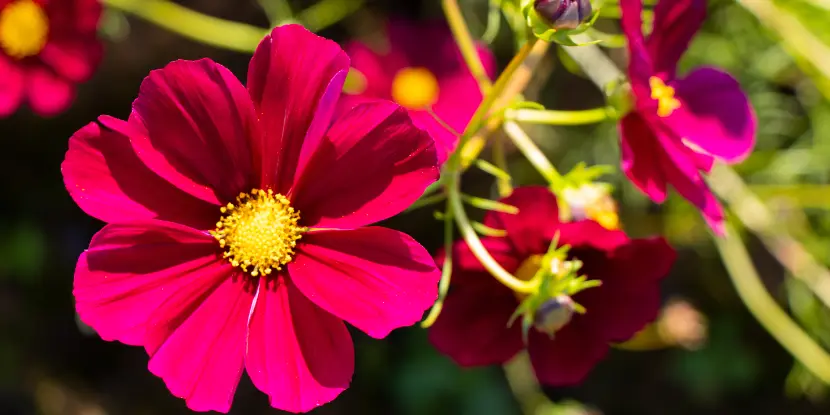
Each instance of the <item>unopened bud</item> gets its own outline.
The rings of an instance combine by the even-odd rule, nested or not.
[[[560,295],[546,301],[536,310],[534,318],[534,327],[538,330],[552,336],[559,330],[571,321],[575,308],[573,300],[568,295]]]
[[[592,14],[592,8],[590,0],[534,0],[534,8],[539,17],[546,23],[553,28],[558,30],[565,29],[575,29],[587,18]]]

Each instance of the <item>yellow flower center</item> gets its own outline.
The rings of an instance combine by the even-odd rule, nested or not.
[[[668,117],[677,109],[681,106],[680,101],[675,98],[675,88],[666,85],[663,80],[657,77],[651,77],[649,80],[651,91],[651,98],[658,101],[658,107],[657,114],[661,117]]]
[[[434,74],[425,68],[415,67],[408,67],[397,72],[393,81],[392,88],[392,97],[395,102],[402,106],[412,109],[423,109],[432,105],[437,101],[439,94],[439,87],[438,82]]]
[[[567,209],[562,209],[566,216],[563,220],[578,220],[589,219],[595,221],[605,228],[611,230],[619,229],[620,226],[617,205],[613,198],[609,195],[608,191],[601,186],[590,184],[586,184],[577,188],[569,187],[564,190],[563,197]]]
[[[11,58],[20,59],[38,54],[45,46],[49,29],[48,17],[42,7],[31,0],[18,0],[9,4],[0,11],[0,46]]]
[[[221,247],[226,249],[224,255],[234,267],[239,267],[244,271],[255,277],[269,274],[274,270],[278,271],[292,260],[297,241],[307,229],[298,225],[300,213],[293,208],[286,197],[271,190],[253,189],[250,194],[240,193],[235,204],[229,203],[221,209],[223,216],[216,225],[216,229],[210,232],[219,242]]]

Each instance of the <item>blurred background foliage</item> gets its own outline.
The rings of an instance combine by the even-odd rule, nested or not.
[[[81,87],[75,106],[57,118],[41,119],[24,110],[0,122],[2,190],[0,204],[0,414],[91,415],[186,414],[184,402],[170,395],[162,382],[147,371],[144,350],[103,341],[75,318],[71,282],[76,258],[101,224],[81,213],[64,191],[59,169],[70,134],[103,113],[126,118],[143,76],[173,60],[212,57],[244,79],[250,56],[201,45],[111,9],[102,21],[101,34],[107,43],[106,58],[94,79]],[[544,390],[558,404],[546,412],[552,414],[826,414],[830,409],[828,390],[779,346],[748,312],[735,291],[698,213],[676,196],[663,206],[653,206],[617,173],[606,178],[616,186],[626,230],[636,236],[665,233],[681,254],[664,287],[665,299],[683,298],[706,315],[709,333],[700,347],[638,352],[615,350],[581,386]],[[775,221],[823,265],[830,265],[830,24],[830,0],[713,0],[709,19],[682,62],[681,72],[703,64],[724,67],[740,80],[757,111],[759,122],[757,151],[737,169],[772,211]],[[386,341],[373,340],[354,330],[358,363],[352,387],[336,401],[315,411],[320,414],[384,413],[405,414],[520,414],[522,406],[514,396],[501,368],[461,369],[431,348],[422,329],[415,327],[394,332]],[[791,279],[762,239],[747,234],[746,241],[766,287],[817,342],[830,349],[830,313],[798,279]],[[527,130],[563,172],[580,163],[618,165],[616,126],[611,122],[589,127],[527,126]],[[574,68],[565,55],[551,49],[528,90],[526,98],[556,109],[589,109],[603,104],[603,94]],[[321,34],[339,41],[376,36],[388,15],[420,20],[441,18],[439,1],[375,0]],[[269,22],[260,5],[268,0],[183,0],[178,3],[210,15],[265,27]],[[409,232],[432,250],[440,244],[440,227],[427,208],[389,220],[388,225]],[[231,414],[272,414],[266,399],[244,377]],[[483,35],[488,17],[489,0],[460,1],[473,34]],[[491,42],[502,67],[515,52],[516,42],[506,21]],[[516,153],[509,160],[515,184],[542,183],[542,178]],[[471,192],[494,196],[491,178],[472,170],[464,181]],[[617,33],[617,21],[603,17],[596,27],[608,33]],[[621,66],[625,59],[622,48],[607,51]],[[314,2],[296,0],[291,3],[298,11]]]

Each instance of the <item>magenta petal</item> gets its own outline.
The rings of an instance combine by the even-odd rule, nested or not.
[[[621,143],[622,163],[622,169],[631,182],[654,201],[658,203],[664,202],[667,195],[666,180],[657,161],[664,157],[654,134],[640,115],[635,113],[630,113],[621,120],[619,127]]]
[[[90,123],[74,134],[69,141],[69,148],[61,168],[67,190],[75,202],[88,214],[105,222],[120,222],[147,219],[159,219],[186,224],[199,229],[213,228],[218,212],[216,207],[181,191],[152,172],[139,160],[130,144],[128,137],[103,128],[98,123]]]
[[[254,298],[254,290],[251,286],[249,277],[236,273],[227,261],[220,261],[202,270],[198,278],[177,290],[155,310],[147,327],[145,347],[151,357],[148,368],[152,373],[162,378],[172,394],[185,399],[188,407],[193,410],[227,412],[230,408],[236,388],[243,372],[247,324]]]
[[[128,224],[112,224],[105,227],[94,236],[88,249],[80,256],[75,270],[74,293],[78,314],[84,322],[94,328],[103,339],[110,341],[116,340],[133,345],[142,345],[150,316],[171,294],[181,287],[198,281],[204,268],[218,261],[215,242],[208,236],[187,227],[160,221],[138,221]]]
[[[59,75],[73,82],[81,82],[89,79],[100,62],[103,55],[103,48],[100,42],[93,38],[86,41],[74,39],[55,39],[47,44],[39,55],[40,59]]]
[[[585,332],[573,322],[556,333],[554,339],[550,339],[547,335],[534,330],[530,332],[528,351],[534,370],[541,384],[553,386],[565,386],[580,383],[597,363],[607,354],[609,346],[600,339],[593,337],[591,333]]]
[[[654,11],[654,27],[646,42],[650,55],[654,62],[656,74],[664,79],[673,79],[675,74],[677,63],[685,52],[694,36],[700,28],[706,16],[707,0],[662,0],[657,2]]]
[[[698,208],[706,221],[716,234],[723,234],[724,211],[699,173],[694,156],[691,151],[670,137],[658,134],[658,138],[667,156],[659,160],[661,167],[667,181],[686,199]]]
[[[229,70],[207,58],[197,61],[174,61],[161,70],[153,70],[142,84],[138,98],[133,103],[134,115],[146,128],[148,134],[132,137],[133,144],[141,157],[150,166],[164,163],[195,182],[210,187],[225,201],[233,200],[240,191],[251,191],[253,180],[251,153],[248,146],[249,140],[258,136],[257,119],[253,105],[245,89]]]
[[[250,321],[246,360],[247,371],[255,386],[269,395],[271,405],[275,408],[297,413],[306,412],[332,400],[348,387],[354,371],[354,350],[350,334],[342,321],[316,306],[299,292],[290,280],[279,276],[278,280],[261,280],[258,296]]]
[[[654,72],[653,64],[645,43],[645,41],[642,31],[642,0],[620,0],[621,16],[621,24],[622,30],[627,40],[629,55],[629,64],[628,73],[636,98],[647,96],[650,89],[648,85],[648,79]]]
[[[375,338],[383,338],[393,329],[411,325],[417,322],[437,298],[437,285],[440,274],[428,252],[408,235],[393,230],[377,227],[369,227],[348,231],[323,231],[306,234],[300,242],[296,257],[287,267],[293,282],[302,293],[320,307],[334,315],[345,320]]]
[[[757,124],[754,112],[747,97],[736,80],[729,74],[713,68],[702,68],[694,71],[685,78],[674,82],[678,98],[682,103],[680,108],[664,121],[677,135],[706,153],[731,164],[742,161],[750,154],[755,144],[755,136]]]
[[[405,67],[406,63],[399,49],[394,49],[385,54],[381,54],[360,42],[353,41],[346,44],[344,48],[351,61],[351,66],[361,72],[366,77],[366,90],[356,96],[360,96],[371,98],[391,99],[391,91],[394,78],[397,72]]]
[[[427,134],[413,125],[404,109],[388,101],[376,101],[359,105],[337,121],[328,132],[317,149],[306,164],[302,165],[291,198],[294,205],[300,211],[304,226],[324,228],[355,228],[389,218],[410,206],[439,175],[436,159],[434,142]]]
[[[287,193],[294,178],[301,156],[307,146],[315,147],[330,124],[349,68],[349,59],[336,43],[317,36],[301,26],[293,24],[275,28],[259,45],[250,63],[248,75],[248,89],[262,125],[263,134],[252,142],[255,158],[254,162],[259,171],[261,185],[282,193]]]
[[[487,213],[484,219],[484,224],[493,228],[507,231],[507,239],[515,250],[517,257],[522,258],[532,255],[546,252],[551,240],[554,236],[559,225],[559,212],[555,196],[545,186],[526,186],[518,188],[508,197],[501,200],[501,202],[519,209],[519,214],[512,214],[492,211]]]
[[[520,322],[508,327],[509,319],[519,304],[512,291],[502,285],[486,272],[464,242],[454,243],[453,260],[453,271],[450,290],[440,315],[429,330],[429,340],[441,352],[449,356],[458,364],[464,366],[476,366],[505,363],[524,347],[522,340]],[[489,244],[488,248],[500,264],[508,270],[515,270],[518,266],[518,260],[497,249]],[[491,241],[495,238],[485,238],[483,242]],[[436,258],[444,258],[440,251]]]
[[[25,94],[25,75],[22,67],[16,64],[3,55],[0,55],[0,118],[5,117],[15,112],[21,104]]]
[[[75,95],[75,86],[67,80],[60,77],[49,69],[44,66],[34,66],[28,70],[27,74],[28,102],[33,111],[37,114],[46,117],[54,116],[62,112],[68,108],[74,99]]]

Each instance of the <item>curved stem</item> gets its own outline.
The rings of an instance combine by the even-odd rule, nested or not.
[[[429,314],[421,323],[421,328],[428,328],[434,324],[441,312],[449,289],[451,280],[453,263],[452,253],[453,235],[453,223],[454,216],[452,210],[448,207],[445,212],[444,219],[444,259],[441,278],[439,283],[438,292],[438,297]]]
[[[505,112],[505,118],[513,121],[539,124],[560,125],[581,125],[601,122],[607,119],[609,114],[605,107],[587,110],[573,111],[543,110],[527,109],[510,109]]]
[[[297,18],[301,22],[310,30],[316,32],[335,24],[363,7],[365,0],[321,0],[297,14]]]
[[[230,21],[206,15],[166,0],[101,0],[103,4],[119,10],[127,12],[180,35],[212,46],[219,47],[239,52],[252,53],[264,36],[268,33],[268,29],[257,27],[242,23]]]
[[[477,81],[482,92],[486,92],[492,87],[491,82],[482,63],[473,39],[459,7],[457,0],[443,0],[442,3],[445,15],[457,44],[468,67],[473,76]]]
[[[505,132],[513,141],[517,147],[543,177],[551,184],[554,189],[561,189],[563,182],[563,178],[553,165],[527,134],[523,131],[519,125],[512,121],[507,121],[504,125]]]
[[[742,242],[733,227],[728,223],[724,226],[726,236],[713,238],[731,278],[739,295],[750,311],[767,331],[808,370],[824,383],[830,385],[830,356],[783,311],[765,288]]]
[[[458,178],[457,174],[453,174],[448,181],[448,188],[449,204],[458,226],[460,233],[472,252],[479,260],[484,267],[501,283],[514,291],[521,293],[530,293],[534,292],[536,288],[536,284],[530,281],[523,281],[516,278],[502,267],[492,256],[484,246],[476,233],[465,212],[458,187]]]

